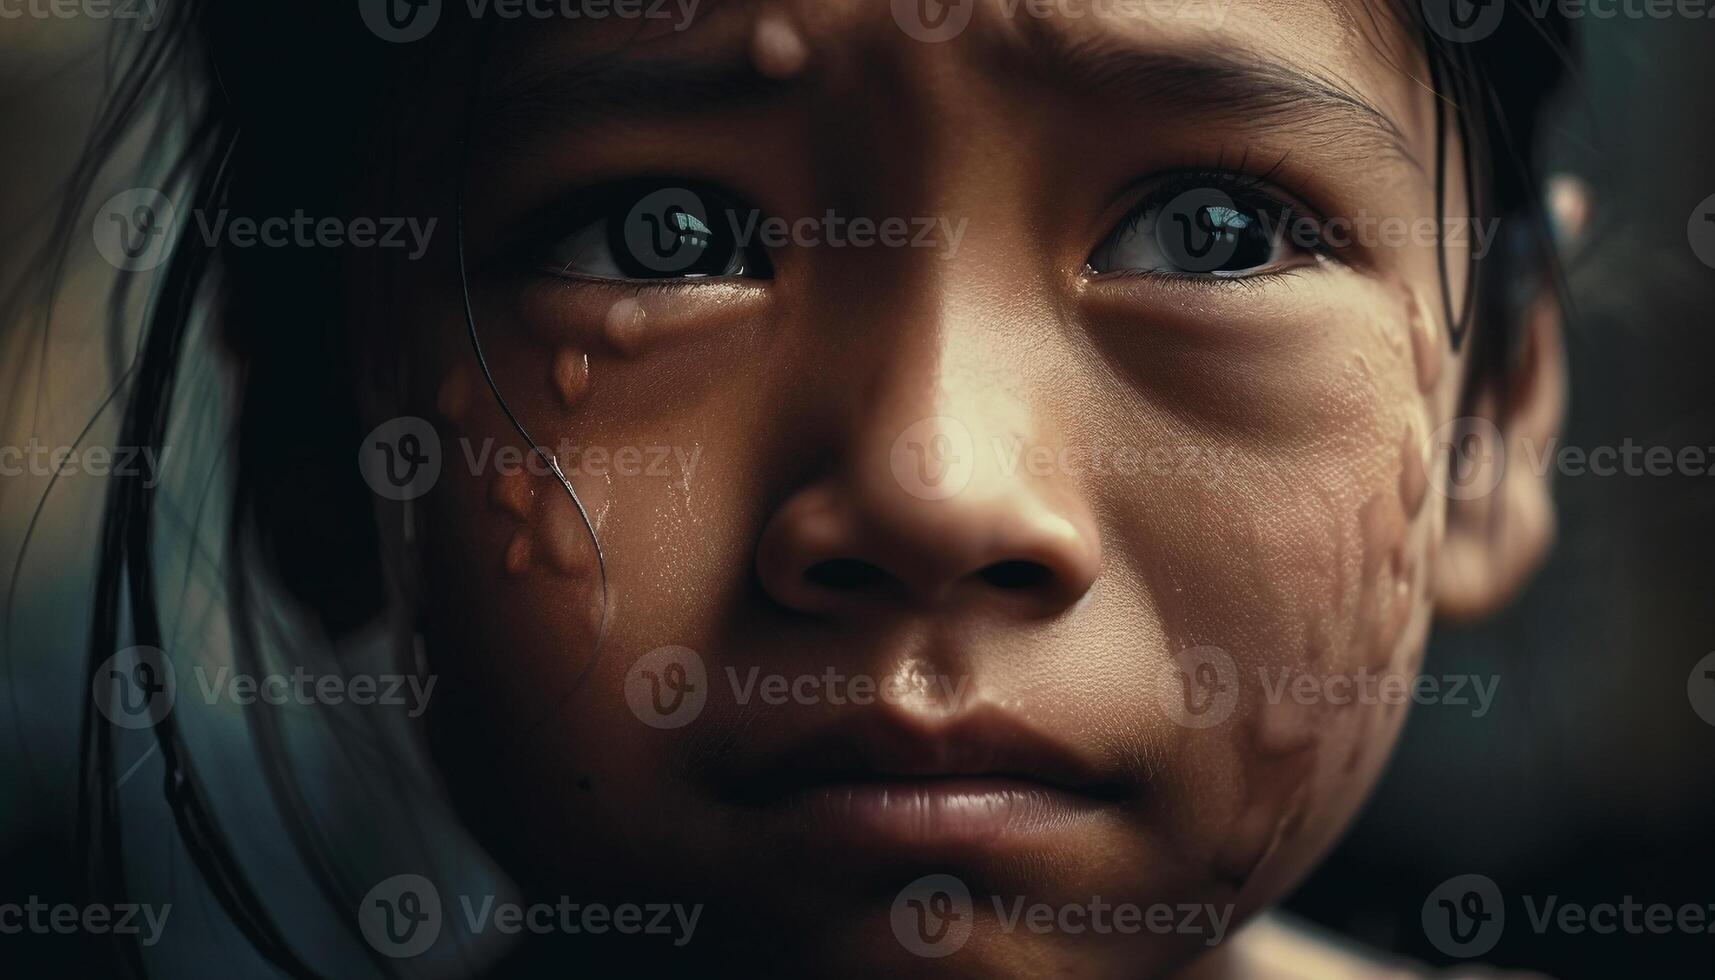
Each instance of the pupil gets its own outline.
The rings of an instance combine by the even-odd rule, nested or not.
[[[650,234],[640,240],[626,238],[623,225],[627,215],[626,209],[616,209],[607,222],[612,253],[624,274],[629,278],[648,279],[715,277],[731,274],[731,264],[737,250],[736,240],[719,228],[721,222],[714,214],[706,221],[680,207],[670,207],[649,220]],[[716,212],[724,218],[726,212]]]
[[[1271,258],[1272,246],[1267,228],[1257,215],[1229,207],[1210,206],[1203,208],[1201,216],[1206,228],[1211,229],[1223,243],[1230,243],[1234,246],[1229,257],[1214,271],[1235,272],[1266,265]]]

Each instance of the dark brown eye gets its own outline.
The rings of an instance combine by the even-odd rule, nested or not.
[[[1312,254],[1284,234],[1293,217],[1290,208],[1278,202],[1258,198],[1253,194],[1235,194],[1217,186],[1198,186],[1176,190],[1169,195],[1155,194],[1134,209],[1092,253],[1087,263],[1092,273],[1152,273],[1233,277],[1273,270]]]
[[[580,209],[573,231],[552,241],[541,260],[547,270],[557,275],[617,280],[654,281],[734,277],[767,278],[772,274],[764,250],[743,240],[746,229],[757,227],[756,215],[717,191],[682,186],[626,184],[602,191]]]

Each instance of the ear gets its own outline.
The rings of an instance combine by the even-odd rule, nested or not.
[[[1538,465],[1560,432],[1567,391],[1561,312],[1550,276],[1545,276],[1523,313],[1517,358],[1506,367],[1506,377],[1480,392],[1460,433],[1452,439],[1447,481],[1445,532],[1435,564],[1436,615],[1449,621],[1470,621],[1492,614],[1517,594],[1548,555],[1555,536],[1555,511],[1551,491],[1553,468]],[[1576,181],[1560,179],[1552,183],[1547,200],[1560,242],[1570,248],[1580,233],[1589,209],[1587,191]]]

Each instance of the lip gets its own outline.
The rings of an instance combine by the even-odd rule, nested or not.
[[[1103,776],[1098,767],[1077,752],[997,709],[986,707],[952,719],[930,723],[889,711],[872,711],[804,739],[730,781],[729,802],[776,821],[779,827],[815,851],[842,850],[866,856],[919,853],[941,857],[958,848],[983,852],[1045,844],[1055,835],[1074,832],[1118,806],[1129,794],[1123,782]]]

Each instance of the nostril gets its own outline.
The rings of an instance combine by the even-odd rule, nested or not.
[[[1010,560],[991,564],[982,569],[979,575],[989,584],[1004,590],[1027,590],[1041,588],[1053,575],[1046,566],[1038,562],[1025,560]]]
[[[804,579],[813,586],[836,591],[855,591],[874,588],[884,584],[890,579],[888,573],[878,566],[864,560],[843,558],[826,560],[815,563],[805,570]]]

